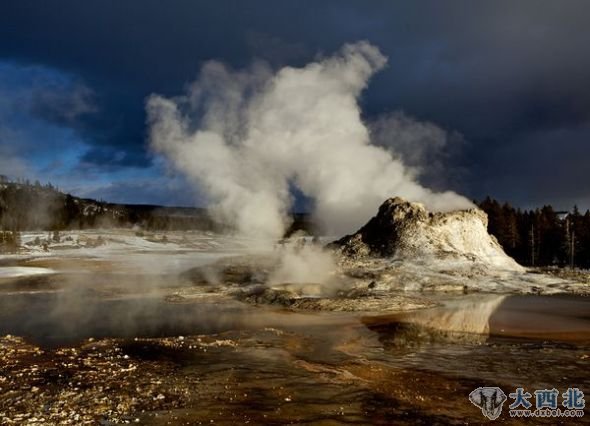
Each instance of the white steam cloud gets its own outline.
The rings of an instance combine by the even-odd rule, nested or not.
[[[372,75],[386,65],[386,59],[376,47],[366,42],[345,45],[334,55],[311,63],[302,68],[284,67],[274,74],[265,64],[255,64],[247,71],[233,72],[217,61],[205,64],[197,81],[190,86],[185,96],[169,99],[156,95],[150,97],[147,104],[152,148],[163,154],[207,195],[215,217],[236,228],[239,233],[260,238],[281,238],[289,221],[289,211],[293,202],[289,185],[294,185],[314,202],[314,217],[329,233],[338,234],[352,231],[366,221],[386,198],[396,196],[423,203],[432,210],[449,210],[471,207],[469,200],[452,192],[436,193],[418,184],[412,171],[387,149],[371,144],[370,133],[362,120],[358,99]]]

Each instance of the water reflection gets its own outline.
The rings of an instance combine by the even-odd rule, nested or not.
[[[590,299],[577,296],[514,296],[476,295],[472,297],[445,301],[443,306],[425,311],[420,311],[393,316],[362,319],[368,328],[376,333],[384,351],[374,351],[374,358],[389,365],[411,369],[421,369],[464,379],[473,379],[499,385],[504,383],[528,387],[590,385],[590,372],[588,365],[590,346]]]
[[[470,295],[457,299],[445,301],[443,306],[430,309],[408,312],[389,316],[367,317],[362,320],[372,330],[378,332],[381,341],[385,347],[415,347],[422,344],[440,341],[485,342],[490,332],[490,319],[507,296],[503,295]]]

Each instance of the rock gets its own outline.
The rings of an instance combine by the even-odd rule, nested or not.
[[[481,210],[476,208],[445,213],[433,213],[426,210],[423,205],[406,201],[398,197],[387,199],[380,207],[377,215],[355,233],[344,237],[329,246],[337,249],[346,258],[355,260],[374,257],[403,261],[407,260],[412,261],[427,259],[450,260],[482,265],[484,269],[491,268],[524,273],[524,269],[505,253],[495,238],[487,232],[487,215]]]
[[[258,284],[266,282],[269,271],[276,263],[276,257],[248,256],[241,256],[221,260],[213,264],[189,269],[180,276],[195,285],[206,286],[212,287],[221,284],[226,285],[230,284],[245,285]]]
[[[243,300],[255,304],[266,304],[277,305],[287,307],[292,305],[297,298],[295,294],[287,290],[283,290],[264,287],[256,287],[255,291],[244,292],[243,296]]]

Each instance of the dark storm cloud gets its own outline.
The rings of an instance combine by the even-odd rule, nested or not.
[[[92,92],[70,76],[44,66],[22,66],[0,61],[0,148],[2,173],[15,177],[37,178],[35,170],[46,168],[56,153],[63,159],[74,156],[83,149],[79,140],[75,140],[75,129],[77,121],[86,114],[91,114],[95,111],[91,100]]]
[[[144,98],[151,93],[176,94],[197,75],[200,64],[209,59],[219,59],[235,67],[247,66],[255,57],[266,59],[274,66],[303,64],[323,52],[327,54],[346,42],[365,39],[379,46],[390,59],[388,68],[376,77],[363,97],[363,108],[368,118],[396,110],[433,123],[450,132],[458,132],[466,140],[463,153],[448,165],[468,172],[456,188],[478,199],[487,193],[523,204],[541,201],[567,203],[590,198],[590,186],[571,183],[585,167],[590,153],[588,125],[590,118],[590,53],[589,3],[585,1],[423,1],[403,2],[381,1],[169,1],[51,1],[8,0],[0,5],[0,58],[27,64],[43,64],[77,75],[84,86],[91,90],[95,113],[75,116],[72,124],[90,147],[82,159],[84,164],[148,167],[153,163],[145,147]],[[43,108],[38,112],[52,120],[56,118]]]

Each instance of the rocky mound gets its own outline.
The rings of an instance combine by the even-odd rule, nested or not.
[[[462,210],[445,213],[430,213],[420,203],[412,203],[397,197],[387,200],[380,206],[377,215],[355,233],[332,243],[345,257],[356,260],[369,257],[390,258],[394,260],[409,261],[417,260],[421,262],[426,260],[457,261],[473,264],[488,268],[519,272],[525,270],[505,253],[496,239],[487,232],[487,215],[479,209]]]

